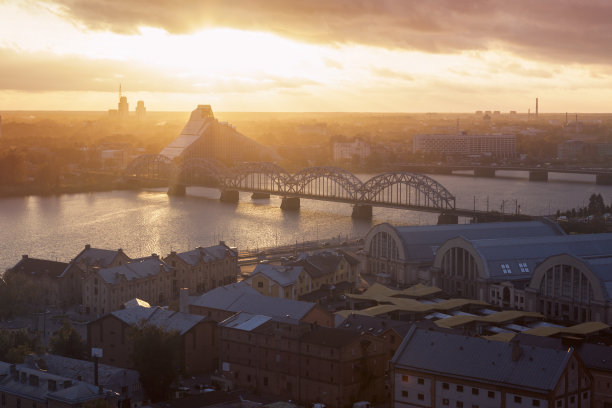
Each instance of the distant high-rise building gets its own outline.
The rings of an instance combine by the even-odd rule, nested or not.
[[[127,97],[123,96],[122,95],[122,91],[121,84],[119,88],[119,93],[118,114],[119,119],[126,119],[129,115],[129,105],[127,101]]]
[[[0,114],[0,139],[2,136],[2,118]]]
[[[538,118],[539,108],[539,101],[537,97],[536,99],[536,109],[535,113],[536,119]]]
[[[141,101],[137,101],[137,105],[135,110],[137,119],[139,120],[143,120],[146,115],[146,108],[144,104],[144,101],[140,100]]]

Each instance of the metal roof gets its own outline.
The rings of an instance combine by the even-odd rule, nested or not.
[[[234,315],[225,320],[219,324],[219,326],[241,330],[246,331],[251,331],[256,328],[269,321],[273,319],[268,316],[254,314],[243,312]]]
[[[502,222],[467,224],[456,224],[424,226],[404,226],[396,227],[392,226],[402,241],[406,256],[406,261],[423,262],[433,262],[437,248],[449,239],[459,236],[472,240],[491,238],[509,238],[543,236],[549,237],[566,234],[557,224],[549,221],[524,221],[520,222]]]
[[[519,344],[498,342],[476,337],[472,337],[440,332],[435,330],[421,330],[413,327],[398,349],[392,360],[396,368],[403,368],[460,378],[467,378],[481,382],[521,388],[535,392],[548,392],[554,389],[574,352],[572,348],[564,351],[532,346],[524,347]],[[513,359],[513,347],[521,347],[518,359]]]
[[[304,269],[302,266],[286,266],[267,264],[258,264],[255,269],[251,272],[250,277],[251,278],[260,273],[282,286],[286,286],[294,284]]]
[[[157,275],[162,270],[170,272],[171,268],[157,257],[155,256],[144,258],[142,258],[126,264],[110,268],[101,269],[96,272],[106,283],[112,284],[116,284],[120,282],[122,278],[128,280],[142,279],[153,275]]]
[[[195,265],[201,262],[211,262],[224,259],[227,256],[237,256],[235,251],[225,245],[220,244],[208,247],[198,247],[192,250],[175,254],[185,262],[190,265]]]
[[[110,313],[114,316],[129,325],[137,325],[143,323],[153,325],[168,331],[176,331],[182,335],[199,323],[207,319],[203,316],[165,310],[158,307],[150,308],[139,306],[123,309]]]

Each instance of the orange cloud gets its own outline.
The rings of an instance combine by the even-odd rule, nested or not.
[[[612,59],[608,44],[612,43],[612,2],[605,0],[572,0],[560,2],[556,0],[431,0],[312,0],[306,1],[264,0],[260,1],[240,0],[231,1],[219,0],[54,0],[56,4],[61,5],[64,15],[91,28],[126,33],[136,32],[140,26],[159,27],[173,33],[191,32],[207,27],[230,27],[248,30],[266,31],[308,42],[335,44],[355,43],[438,53],[501,48],[537,59],[587,63],[611,63]]]

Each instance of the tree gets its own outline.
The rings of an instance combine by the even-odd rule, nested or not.
[[[133,361],[135,369],[139,372],[142,385],[148,396],[153,402],[167,399],[172,384],[178,377],[180,372],[181,340],[178,332],[168,332],[156,326],[150,325],[134,326],[130,331],[130,337],[133,341],[134,346]]]
[[[588,209],[589,214],[596,215],[602,215],[605,209],[605,204],[603,198],[600,194],[594,194],[594,193],[590,196],[589,200]]]
[[[3,361],[11,363],[23,363],[23,356],[32,353],[37,350],[37,340],[30,338],[25,331],[0,330],[0,361]]]
[[[81,336],[67,319],[56,334],[50,340],[50,349],[52,353],[67,357],[78,359],[84,359],[87,355],[87,347]]]

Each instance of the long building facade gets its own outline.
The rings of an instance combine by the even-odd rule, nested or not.
[[[419,134],[414,136],[413,141],[413,152],[432,153],[437,153],[453,155],[488,155],[499,158],[510,158],[516,156],[516,135],[510,134],[489,134],[473,135],[462,133],[458,134]]]

